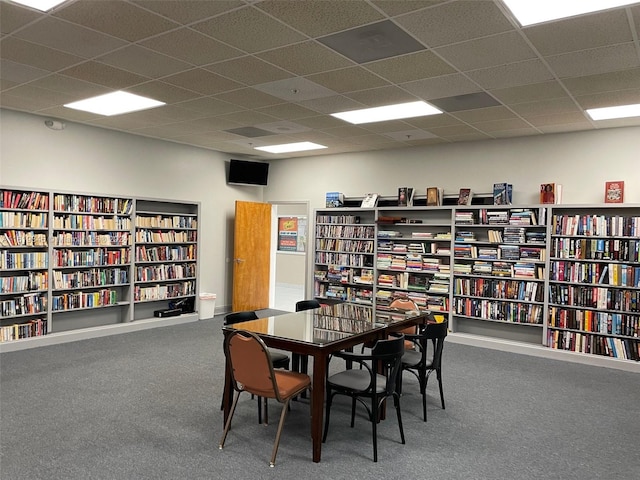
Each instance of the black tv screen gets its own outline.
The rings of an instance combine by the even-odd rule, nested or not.
[[[248,185],[256,185],[265,186],[267,185],[268,177],[269,164],[267,163],[230,159],[228,182],[229,184]]]

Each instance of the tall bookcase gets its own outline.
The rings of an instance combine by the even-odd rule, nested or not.
[[[549,303],[545,341],[550,348],[610,356],[626,359],[639,359],[640,349],[640,207],[617,206],[613,207],[595,206],[591,207],[554,208],[551,224],[550,246]]]
[[[376,312],[377,318],[384,321],[392,318],[394,313],[389,310],[389,305],[393,298],[404,297],[413,300],[420,309],[443,312],[448,318],[450,302],[451,213],[451,208],[443,207],[390,208],[382,207],[377,210],[376,290]]]
[[[8,351],[179,322],[197,320],[198,234],[199,203],[67,192],[42,191],[2,186],[0,190],[0,351]],[[189,307],[179,317],[157,318],[153,312],[173,307],[178,300],[186,300]]]
[[[547,230],[546,223],[546,208],[509,208],[499,207],[456,208],[454,216],[453,275],[453,299],[452,310],[456,331],[471,333],[490,333],[494,336],[531,343],[541,343],[545,306],[544,301]]]
[[[373,306],[374,290],[375,228],[374,209],[335,209],[327,211],[318,211],[315,216],[314,253],[314,297],[324,303],[344,302],[348,304],[360,305],[369,307]]]
[[[45,335],[49,329],[49,302],[48,296],[50,275],[49,270],[49,193],[26,189],[1,189],[0,194],[0,341],[6,341],[13,338],[30,338]]]
[[[613,357],[628,361],[640,359],[640,205],[546,205],[504,206],[483,205],[432,207],[399,207],[386,204],[371,208],[327,208],[316,211],[314,273],[315,296],[322,301],[342,300],[356,304],[362,300],[343,293],[332,295],[325,292],[349,292],[356,288],[370,292],[376,319],[384,321],[394,315],[388,309],[389,297],[400,295],[414,299],[421,308],[434,310],[445,309],[452,331],[590,355]],[[346,227],[366,226],[367,249],[371,250],[370,239],[374,239],[374,252],[361,257],[367,263],[354,269],[348,260],[351,251],[343,250],[346,240],[364,240],[347,234]],[[367,285],[354,284],[356,276],[367,278]]]

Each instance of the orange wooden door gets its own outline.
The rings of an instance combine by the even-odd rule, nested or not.
[[[272,206],[270,204],[236,201],[235,209],[232,307],[233,311],[255,310],[269,307],[270,266],[271,213]]]

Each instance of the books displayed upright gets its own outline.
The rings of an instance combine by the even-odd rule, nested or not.
[[[542,204],[557,204],[561,203],[562,195],[562,185],[554,183],[547,183],[545,184],[541,184],[540,189],[540,193],[539,202]]]
[[[363,199],[361,204],[361,208],[374,208],[377,204],[378,199],[379,195],[376,193],[367,193]]]
[[[604,203],[623,203],[624,199],[624,181],[606,181],[605,184],[605,194]]]
[[[413,202],[414,190],[412,187],[398,187],[398,206],[413,206]]]
[[[337,192],[326,192],[326,207],[331,208],[342,207],[344,204],[344,194]]]
[[[493,201],[494,205],[508,205],[512,204],[512,191],[513,189],[512,184],[506,183],[494,183],[493,188]]]
[[[426,206],[438,206],[442,205],[443,189],[438,187],[428,187],[426,193]]]
[[[459,205],[471,205],[472,199],[473,194],[470,188],[461,188],[459,192],[459,195],[457,203]]]

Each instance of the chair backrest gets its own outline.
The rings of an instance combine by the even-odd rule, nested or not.
[[[235,330],[225,337],[224,350],[231,367],[232,379],[234,389],[238,391],[243,390],[264,398],[279,398],[278,388],[269,352],[265,344],[255,333],[242,330]]]
[[[404,335],[400,334],[383,340],[378,340],[372,348],[371,355],[373,359],[373,366],[379,373],[386,372],[387,379],[385,393],[390,396],[396,389],[397,381],[398,381],[402,365],[402,356],[404,352]]]
[[[390,303],[389,308],[397,310],[404,312],[409,312],[414,311],[419,312],[419,308],[414,301],[404,297],[400,297],[395,299]]]
[[[424,327],[424,334],[426,339],[432,340],[433,347],[432,368],[436,369],[440,369],[444,340],[448,333],[448,322],[446,319],[444,322],[438,323],[427,323]]]
[[[311,300],[302,300],[297,302],[295,307],[295,311],[297,312],[312,309],[318,308],[322,305],[318,301],[314,299],[309,299]]]
[[[259,318],[254,311],[244,311],[240,312],[231,313],[226,315],[224,321],[225,325],[230,325],[244,321],[255,320]]]

